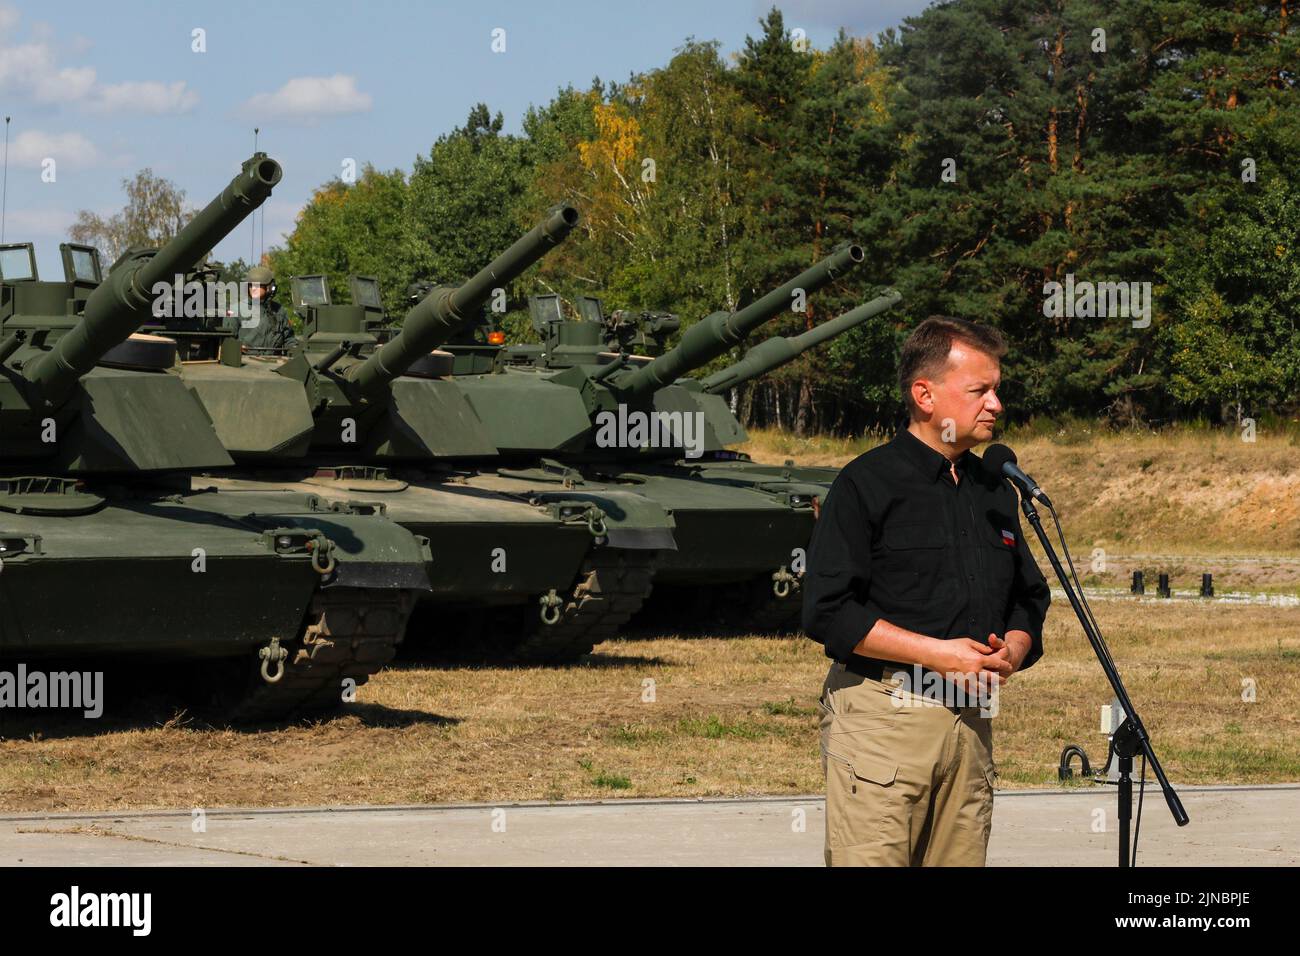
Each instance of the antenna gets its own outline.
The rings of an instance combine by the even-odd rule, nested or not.
[[[7,174],[9,129],[11,117],[5,115],[4,146],[3,173],[3,185],[0,189],[0,243],[4,242],[5,218],[7,206]]]
[[[265,234],[265,209],[264,206],[258,210],[260,223],[259,254],[259,264],[265,256],[265,246],[264,242]]]
[[[256,229],[255,218],[250,217],[250,267],[257,265],[259,261],[255,256]],[[257,145],[259,128],[254,128],[254,153],[257,153]]]

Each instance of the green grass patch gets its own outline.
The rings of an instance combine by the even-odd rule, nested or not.
[[[669,740],[671,735],[667,729],[657,728],[642,724],[623,724],[611,734],[610,739],[616,742],[634,746],[649,743],[660,743]]]
[[[815,708],[801,707],[796,704],[792,696],[785,701],[771,701],[763,703],[762,708],[765,713],[772,716],[805,717],[815,716],[817,712]]]
[[[727,721],[717,715],[710,715],[704,718],[690,717],[679,719],[677,726],[678,731],[684,735],[709,739],[758,739],[767,735],[770,731],[766,728],[741,720]]]
[[[602,770],[595,770],[592,760],[582,759],[578,761],[580,767],[590,775],[589,780],[592,785],[598,787],[617,790],[632,789],[632,782],[627,776]]]

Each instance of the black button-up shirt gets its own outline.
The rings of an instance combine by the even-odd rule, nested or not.
[[[967,450],[955,463],[960,480],[954,485],[949,459],[903,428],[894,439],[859,456],[840,471],[822,504],[811,543],[804,582],[803,627],[808,636],[825,645],[826,655],[840,662],[877,663],[852,652],[880,618],[907,630],[942,639],[969,637],[987,645],[988,634],[1020,629],[1032,635],[1032,648],[1019,667],[1025,670],[1042,656],[1042,626],[1050,601],[1050,592],[1028,549],[1017,514],[1018,499],[1009,482],[985,469],[980,457]]]

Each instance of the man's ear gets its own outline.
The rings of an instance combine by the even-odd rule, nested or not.
[[[933,411],[933,397],[927,382],[921,379],[916,379],[911,386],[911,394],[913,402],[919,411],[929,414]]]

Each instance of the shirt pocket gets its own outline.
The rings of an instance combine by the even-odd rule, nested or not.
[[[881,542],[882,547],[880,567],[881,600],[887,604],[892,602],[919,603],[950,595],[955,583],[949,569],[948,542],[944,528],[929,522],[905,522],[887,525],[882,531]]]
[[[1014,583],[1017,554],[1014,542],[1016,531],[1005,522],[996,523],[987,530],[984,539],[984,552],[988,592],[994,609],[1007,609]],[[1011,538],[1004,536],[1004,530]]]

